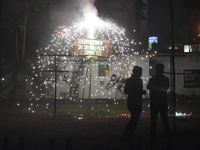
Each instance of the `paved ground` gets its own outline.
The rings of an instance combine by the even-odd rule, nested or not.
[[[0,149],[3,149],[3,141],[5,141],[7,136],[9,150],[19,149],[19,138],[23,138],[23,144],[24,150],[48,150],[53,149],[54,146],[56,150],[72,149],[73,150],[111,150],[144,149],[142,150],[150,149],[150,145],[149,141],[150,137],[150,117],[141,117],[141,118],[138,124],[134,139],[135,145],[129,145],[125,143],[120,142],[120,135],[130,118],[92,118],[79,120],[77,119],[53,120],[42,119],[26,117],[23,118],[1,117],[0,126]],[[177,132],[178,133],[174,134],[173,129],[173,123],[171,119],[169,119],[172,132],[172,150],[197,150],[200,146],[199,142],[200,136],[200,117],[196,116],[192,116],[184,118],[182,117],[177,118],[176,125],[177,123]],[[156,149],[163,150],[167,149],[166,147],[162,124],[161,119],[158,119],[158,131],[157,136]]]

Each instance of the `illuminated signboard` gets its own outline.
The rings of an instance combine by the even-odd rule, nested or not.
[[[74,55],[77,56],[93,56],[106,57],[110,57],[111,54],[112,42],[111,40],[104,40],[88,39],[76,39],[75,42],[75,48]]]
[[[200,52],[200,44],[194,44],[190,45],[184,45],[184,52],[187,52],[185,53],[190,52]]]
[[[152,44],[154,43],[158,43],[158,37],[154,36],[150,36],[148,39],[148,44],[149,42],[148,46],[148,50],[151,50],[152,48]]]
[[[192,52],[192,46],[190,45],[184,45],[184,52]]]

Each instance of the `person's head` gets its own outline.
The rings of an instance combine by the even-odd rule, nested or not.
[[[160,63],[156,65],[155,67],[156,71],[156,74],[163,74],[164,72],[164,65]]]
[[[142,73],[142,67],[136,66],[133,68],[133,75],[137,77],[141,77]]]

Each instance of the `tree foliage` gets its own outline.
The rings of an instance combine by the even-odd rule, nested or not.
[[[2,0],[1,3],[1,73],[1,80],[0,87],[1,91],[0,97],[4,99],[19,99],[20,97],[24,97],[25,90],[26,90],[24,82],[25,82],[25,76],[28,76],[30,74],[29,69],[27,69],[31,62],[27,59],[25,54],[26,50],[26,42],[32,38],[26,36],[26,34],[30,32],[29,26],[32,26],[32,19],[39,17],[39,14],[43,11],[47,4],[47,0]]]

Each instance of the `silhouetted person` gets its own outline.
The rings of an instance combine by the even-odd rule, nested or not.
[[[134,132],[136,128],[137,124],[138,123],[142,108],[142,95],[147,93],[145,92],[147,91],[143,91],[143,82],[140,78],[142,74],[142,68],[138,66],[135,66],[133,69],[133,75],[129,78],[126,80],[125,84],[124,93],[127,94],[128,94],[128,99],[127,106],[131,116],[131,118],[126,127],[121,137],[121,140],[124,141],[128,138],[128,142],[131,143],[132,141]]]
[[[156,71],[156,75],[155,75],[151,78],[150,79],[148,84],[147,85],[147,89],[151,90],[150,91],[150,105],[151,123],[151,146],[154,146],[156,137],[156,128],[158,113],[159,111],[163,122],[164,127],[165,135],[169,143],[170,141],[170,130],[168,120],[168,110],[167,95],[167,91],[169,88],[169,79],[165,76],[163,75],[164,69],[164,65],[162,64],[157,64],[155,67]]]

